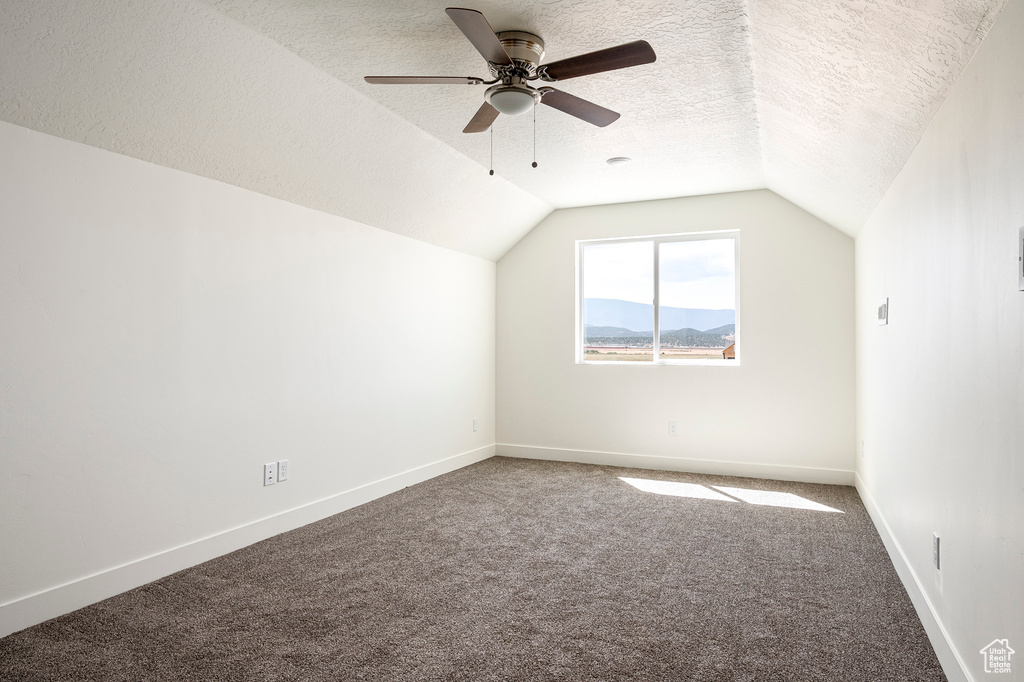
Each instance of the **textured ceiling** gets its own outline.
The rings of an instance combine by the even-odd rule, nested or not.
[[[537,169],[533,169],[532,117],[500,117],[494,126],[494,178],[488,176],[490,135],[460,133],[483,99],[483,86],[370,86],[363,75],[487,75],[483,60],[445,14],[441,0],[138,0],[22,0],[0,4],[0,119],[220,180],[486,258],[497,258],[553,208],[767,187],[850,234],[855,234],[883,195],[995,19],[1005,0],[715,0],[692,1],[522,0],[473,2],[496,30],[525,29],[545,39],[547,62],[638,39],[649,40],[659,57],[655,64],[567,81],[557,87],[622,113],[608,128],[597,128],[545,106],[537,109]],[[612,168],[603,162],[611,156],[630,156],[634,163]]]
[[[856,234],[905,163],[931,119],[991,27],[1005,0],[750,0],[749,7],[754,80],[757,97],[766,184],[771,189],[847,233]]]
[[[704,0],[697,2],[578,0],[486,0],[468,5],[484,13],[494,30],[524,30],[540,35],[546,44],[545,63],[640,39],[650,42],[659,58],[654,64],[573,79],[554,86],[623,114],[619,120],[601,129],[543,105],[537,112],[537,168],[533,169],[533,117],[499,117],[494,128],[494,171],[555,208],[759,188],[765,187],[744,0]],[[483,100],[485,86],[380,86],[363,83],[364,75],[444,75],[489,77],[484,60],[443,11],[452,0],[302,0],[210,0],[212,5],[380,103],[483,166],[489,167],[489,135],[461,133]],[[633,164],[612,169],[604,161],[612,156],[631,156]]]

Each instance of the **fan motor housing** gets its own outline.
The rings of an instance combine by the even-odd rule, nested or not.
[[[503,31],[496,34],[503,47],[515,65],[526,71],[528,76],[533,76],[543,57],[545,45],[542,39],[534,34],[522,31]],[[500,77],[501,73],[495,65],[491,64],[490,69],[492,74],[496,77]]]

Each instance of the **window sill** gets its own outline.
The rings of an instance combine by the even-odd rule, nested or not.
[[[652,361],[597,361],[577,360],[576,364],[582,365],[595,366],[613,365],[616,366],[704,366],[727,367],[739,367],[741,362],[734,360],[661,360],[656,362]]]

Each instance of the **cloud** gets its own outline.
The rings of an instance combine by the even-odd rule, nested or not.
[[[733,278],[735,270],[735,259],[734,242],[730,239],[715,239],[713,240],[687,241],[663,243],[660,249],[660,278],[662,282],[694,282],[715,278]]]

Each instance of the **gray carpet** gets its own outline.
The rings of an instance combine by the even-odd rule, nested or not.
[[[0,640],[0,677],[4,680],[363,680],[398,681],[459,680],[851,680],[944,680],[939,663],[854,488],[495,458],[412,487],[325,520],[273,538]],[[620,480],[618,476],[791,493],[844,512],[837,513],[646,493]]]

